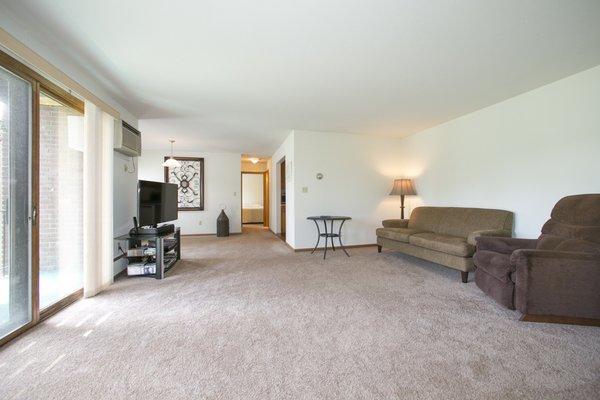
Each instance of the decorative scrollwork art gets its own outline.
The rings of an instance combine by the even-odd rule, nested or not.
[[[165,167],[165,182],[170,183],[178,184],[178,211],[193,211],[204,210],[204,158],[182,157],[172,157],[181,163],[180,167]],[[165,156],[165,160],[169,158]]]

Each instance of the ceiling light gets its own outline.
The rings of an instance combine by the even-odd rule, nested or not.
[[[257,158],[251,158],[250,160],[253,164],[257,164],[260,160]]]
[[[181,163],[175,159],[174,160],[173,153],[173,144],[176,140],[170,139],[171,147],[171,154],[170,158],[165,161],[162,165],[163,167],[172,168],[176,168],[181,166]]]

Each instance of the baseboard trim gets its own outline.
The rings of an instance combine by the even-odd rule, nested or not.
[[[378,245],[376,244],[361,244],[357,245],[347,245],[349,246],[344,245],[344,248],[347,249],[358,248],[375,247]],[[295,252],[302,252],[313,251],[314,248],[301,248],[297,249],[294,249]],[[320,247],[315,250],[316,251],[324,251],[324,247]],[[329,252],[334,250],[330,247],[328,247]],[[339,248],[339,245],[335,247]]]
[[[524,322],[549,323],[565,324],[574,325],[593,326],[600,327],[600,319],[584,318],[571,317],[561,316],[543,315],[523,314],[520,320]]]

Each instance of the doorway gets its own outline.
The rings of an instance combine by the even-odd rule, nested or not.
[[[265,212],[268,208],[265,205],[265,187],[269,187],[265,183],[265,172],[242,172],[242,223],[246,228],[250,227],[263,228],[265,224]]]

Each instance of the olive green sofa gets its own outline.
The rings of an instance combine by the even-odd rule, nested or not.
[[[379,253],[384,248],[394,250],[430,261],[461,271],[462,281],[466,283],[468,279],[468,273],[474,271],[473,256],[476,244],[475,239],[481,236],[511,237],[512,233],[514,215],[510,211],[490,209],[447,207],[418,207],[413,210],[410,219],[383,220],[383,227],[376,230],[378,249]]]

